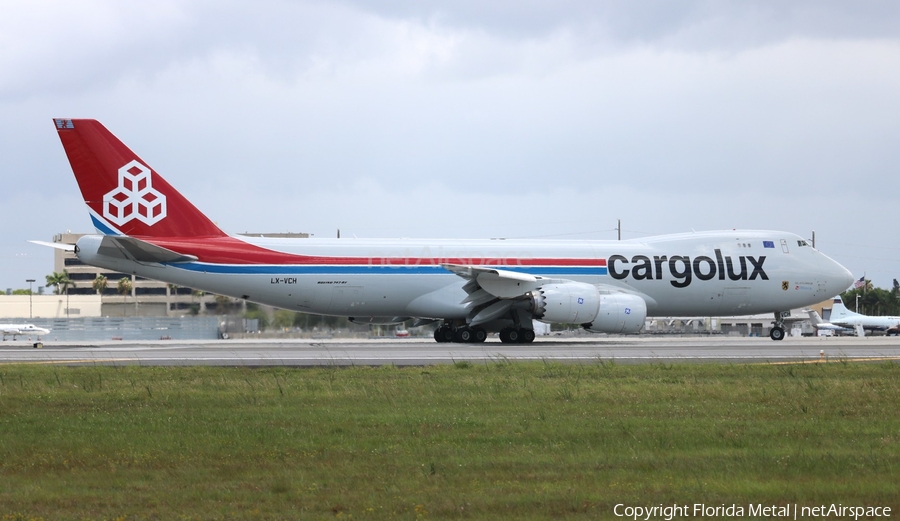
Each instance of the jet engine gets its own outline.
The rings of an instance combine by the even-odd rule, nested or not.
[[[643,328],[647,312],[646,303],[641,297],[624,293],[600,294],[596,287],[587,283],[570,282],[566,283],[544,285],[530,293],[530,311],[536,319],[551,323],[578,323],[591,332],[620,333],[636,333]]]
[[[549,323],[580,323],[589,321],[597,314],[599,307],[599,295],[597,289],[590,284],[571,282],[572,283],[552,284],[544,285],[531,292],[531,310],[535,318]]]
[[[644,327],[647,314],[646,302],[639,296],[621,293],[600,295],[599,313],[591,321],[581,324],[585,329],[592,332],[613,333],[637,333]]]

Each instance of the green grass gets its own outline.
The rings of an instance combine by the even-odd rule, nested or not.
[[[270,369],[211,368],[0,366],[0,521],[36,519],[444,519],[496,519],[611,518],[613,505],[789,503],[900,506],[900,366],[892,364],[734,365],[579,365],[458,362],[452,365],[422,368]]]

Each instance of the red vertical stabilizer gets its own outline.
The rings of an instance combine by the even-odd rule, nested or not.
[[[221,237],[227,235],[140,158],[96,120],[86,119],[53,119],[86,204],[90,208],[95,227],[105,233],[144,237]]]

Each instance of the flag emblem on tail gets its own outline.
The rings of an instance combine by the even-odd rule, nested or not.
[[[133,219],[137,219],[150,227],[166,217],[166,199],[164,195],[152,188],[150,169],[136,160],[135,159],[118,169],[118,186],[103,196],[103,216],[111,222],[119,226],[126,224]]]

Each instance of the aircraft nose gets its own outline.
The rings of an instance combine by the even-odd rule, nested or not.
[[[823,255],[825,261],[827,265],[825,270],[823,270],[827,277],[826,283],[830,293],[836,295],[847,290],[853,283],[855,279],[849,270],[837,262]]]

